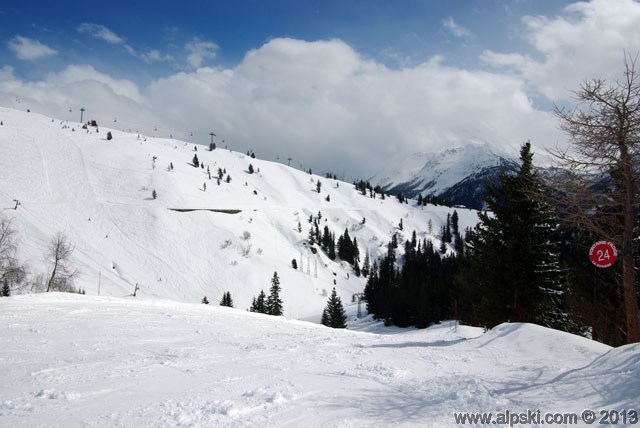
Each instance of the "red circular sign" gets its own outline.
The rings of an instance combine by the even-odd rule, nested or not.
[[[610,242],[606,241],[599,241],[593,244],[589,252],[589,257],[592,263],[596,266],[602,268],[606,268],[612,266],[616,262],[617,258],[617,250],[614,244]]]

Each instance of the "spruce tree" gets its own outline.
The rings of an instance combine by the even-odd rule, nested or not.
[[[254,172],[254,168],[252,164],[249,164],[248,170],[249,174],[253,174]]]
[[[283,315],[283,303],[279,296],[281,290],[279,277],[275,271],[271,281],[270,293],[267,299],[266,306],[267,313],[271,315],[278,316]]]
[[[338,297],[335,287],[334,287],[322,315],[321,322],[324,325],[334,328],[346,328],[346,324],[347,316],[341,301],[340,297]]]
[[[252,312],[262,313],[265,314],[269,312],[267,312],[266,301],[266,296],[263,289],[261,291],[256,299],[254,296],[250,310]]]
[[[219,306],[233,307],[233,303],[230,292],[228,291],[224,293],[221,300],[219,304],[221,305]]]
[[[553,214],[542,198],[542,190],[540,180],[533,166],[530,142],[522,146],[520,154],[521,166],[516,176],[501,175],[498,182],[488,186],[485,202],[492,214],[479,213],[480,222],[468,235],[468,240],[465,250],[465,260],[458,280],[461,317],[469,322],[490,327],[506,321],[517,322],[530,322],[562,329],[563,317],[560,307],[562,296],[560,286],[562,279],[558,257],[558,247],[554,235],[556,224]]]
[[[199,167],[200,165],[199,160],[196,153],[194,156],[192,160],[192,163],[194,167]]]
[[[209,302],[206,296],[204,296],[201,302],[203,304],[207,304],[208,306]]]

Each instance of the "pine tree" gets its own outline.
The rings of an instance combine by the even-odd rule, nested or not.
[[[292,268],[296,270],[298,269],[298,266],[297,261],[294,257],[291,262]]]
[[[157,193],[155,189],[153,189],[152,192],[152,199],[155,199],[153,200],[157,199]]]
[[[324,325],[334,328],[346,328],[346,324],[347,316],[341,301],[340,297],[338,297],[335,287],[334,287],[322,315],[321,322]]]
[[[367,252],[364,259],[363,265],[361,270],[362,276],[367,277],[368,277],[371,268],[370,263],[369,253]]]
[[[321,191],[321,183],[319,179],[318,178],[316,185],[316,189],[317,193],[320,193]]]
[[[516,176],[501,175],[498,182],[488,186],[485,201],[492,214],[479,213],[480,223],[468,234],[469,238],[465,251],[465,259],[458,282],[461,288],[460,302],[461,316],[470,322],[491,327],[505,321],[535,323],[557,328],[564,322],[560,307],[562,295],[560,288],[562,278],[558,258],[558,247],[554,237],[556,222],[550,209],[541,197],[542,192],[540,180],[533,166],[530,142],[522,146],[520,154],[521,166]]]
[[[207,304],[208,306],[209,302],[206,296],[204,296],[201,302],[203,304]]]
[[[283,303],[279,296],[281,290],[279,277],[275,271],[271,281],[270,293],[267,299],[266,306],[267,313],[271,315],[278,316],[283,315]]]
[[[250,309],[251,313],[252,312],[267,314],[266,297],[266,296],[263,290],[262,289],[257,298],[254,297]]]
[[[253,174],[254,172],[254,168],[252,164],[249,164],[248,170],[249,174]]]
[[[194,154],[194,156],[192,160],[192,163],[194,167],[199,167],[200,165],[199,158],[198,160],[197,154]]]
[[[233,301],[231,295],[229,291],[228,291],[224,293],[221,300],[219,304],[221,305],[219,306],[233,307]]]

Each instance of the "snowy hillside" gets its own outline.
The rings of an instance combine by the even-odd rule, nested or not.
[[[393,231],[407,239],[415,229],[419,238],[433,239],[438,247],[437,237],[427,234],[429,219],[435,235],[451,209],[432,206],[421,208],[399,203],[395,198],[373,199],[358,194],[351,184],[313,176],[278,163],[257,159],[223,148],[220,140],[216,150],[176,140],[122,132],[104,127],[81,129],[80,125],[12,109],[0,108],[0,204],[4,216],[13,219],[20,239],[19,258],[29,264],[31,277],[48,270],[43,260],[47,244],[58,231],[64,232],[75,247],[73,262],[81,273],[76,284],[90,294],[121,297],[132,294],[137,283],[140,298],[165,298],[185,302],[199,302],[205,294],[213,302],[219,301],[224,291],[230,290],[236,307],[246,309],[261,289],[268,290],[274,270],[280,275],[286,317],[318,321],[335,280],[338,294],[345,303],[364,288],[365,280],[354,275],[349,264],[331,261],[321,252],[315,254],[305,245],[310,226],[307,219],[322,212],[321,229],[326,224],[338,237],[347,228],[351,237],[357,237],[362,261],[367,251],[373,260],[382,255]],[[475,211],[459,210],[461,229],[477,222]],[[195,154],[205,169],[190,165]],[[218,186],[218,168],[226,171]],[[293,258],[299,262],[298,271],[290,267]],[[321,193],[316,192],[317,181],[322,182]],[[396,228],[402,218],[404,233]],[[114,139],[105,139],[109,130]],[[16,198],[21,204],[13,210]],[[247,172],[251,164],[256,173]],[[158,199],[151,199],[154,189]]]
[[[16,428],[145,427],[443,427],[456,426],[454,412],[527,412],[576,412],[578,416],[586,409],[636,410],[640,397],[640,344],[614,349],[594,341],[528,324],[503,324],[483,335],[480,329],[443,324],[424,330],[409,329],[402,333],[387,335],[332,329],[309,323],[218,307],[154,300],[126,299],[51,293],[0,298],[0,371],[4,374],[0,389],[0,426]],[[558,424],[553,426],[589,426],[579,419],[577,424]],[[511,426],[541,426],[528,423]]]

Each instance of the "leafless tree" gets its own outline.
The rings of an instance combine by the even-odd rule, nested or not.
[[[638,183],[640,170],[640,73],[636,67],[636,59],[625,55],[625,68],[624,79],[611,83],[598,79],[585,82],[575,94],[579,103],[572,111],[556,107],[555,112],[560,121],[560,126],[568,135],[572,144],[568,149],[551,151],[559,159],[561,167],[555,177],[561,194],[560,206],[564,208],[565,217],[571,225],[587,230],[595,235],[613,242],[621,249],[622,278],[626,323],[627,343],[640,342],[640,330],[637,299],[634,287],[634,250],[633,233],[640,205],[640,196]]]
[[[73,244],[69,243],[68,239],[62,232],[58,232],[51,241],[48,248],[47,258],[51,265],[51,272],[47,284],[47,292],[52,290],[69,291],[73,291],[73,282],[77,274],[77,270],[72,267],[71,262],[71,256],[74,250]]]
[[[26,274],[26,267],[18,262],[16,255],[18,246],[17,241],[17,232],[13,225],[12,219],[0,218],[0,282],[10,284],[13,289],[24,281]]]

